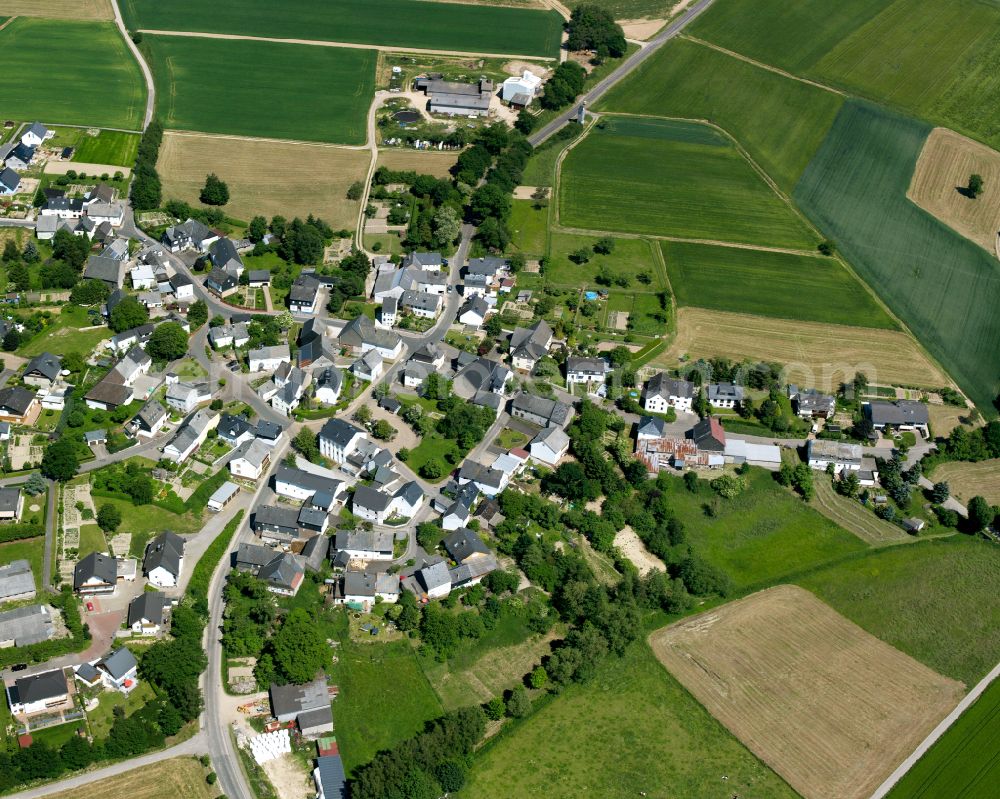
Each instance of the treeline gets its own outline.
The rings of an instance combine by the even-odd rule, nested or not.
[[[406,220],[407,211],[400,208],[403,218],[394,221],[400,223],[407,221],[407,233],[402,245],[409,249],[431,249],[448,248],[456,242],[460,233],[465,196],[452,181],[412,171],[391,170],[380,166],[373,175],[370,199],[407,199],[398,192],[390,192],[386,187],[391,184],[405,184],[408,188],[408,193],[412,198],[412,212]]]
[[[597,5],[583,4],[574,8],[567,26],[568,37],[567,46],[570,51],[592,50],[600,61],[610,57],[617,58],[625,55],[627,47],[626,39],[622,28],[607,9]]]
[[[963,426],[959,426],[953,429],[947,438],[939,440],[937,450],[924,456],[920,462],[923,472],[928,475],[937,465],[947,461],[958,461],[977,462],[994,458],[1000,458],[1000,421],[993,420],[980,428],[971,430]]]
[[[132,207],[138,211],[158,209],[162,200],[162,188],[160,178],[156,170],[156,164],[163,135],[163,127],[161,122],[154,119],[146,129],[140,140],[133,175],[130,196]]]
[[[8,542],[37,537],[42,535],[46,532],[44,528],[41,524],[27,523],[16,523],[14,524],[6,524],[0,527],[0,543]]]

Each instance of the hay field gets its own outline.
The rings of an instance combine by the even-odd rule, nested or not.
[[[369,162],[369,152],[316,144],[266,142],[168,131],[164,137],[157,165],[163,184],[165,198],[177,198],[196,205],[207,174],[213,172],[229,184],[231,200],[224,210],[232,216],[246,220],[257,214],[266,216],[281,215],[291,218],[312,213],[324,219],[335,229],[355,227],[361,203],[346,199],[346,191],[352,182],[364,179]]]
[[[933,436],[947,436],[956,427],[963,423],[963,419],[970,413],[969,409],[945,404],[928,404],[929,420]]]
[[[953,495],[961,501],[965,502],[977,495],[983,496],[990,504],[1000,504],[1000,459],[991,459],[975,463],[967,462],[945,462],[933,470],[933,481],[948,481]]]
[[[993,300],[1000,291],[1000,262],[910,201],[905,194],[931,126],[852,98],[843,107],[833,127],[796,188],[793,198],[815,224],[837,243],[843,255],[938,361],[945,365],[968,396],[985,411],[1000,390],[1000,309]]]
[[[962,235],[983,247],[992,254],[996,253],[997,234],[1000,230],[1000,153],[945,128],[935,128],[928,137],[921,152],[907,195],[909,199]],[[984,178],[984,192],[975,200],[958,191],[967,185],[968,177],[976,172]]]
[[[420,151],[409,148],[392,148],[390,149],[380,149],[378,155],[377,166],[384,166],[391,170],[413,170],[420,174],[427,174],[442,178],[450,178],[449,168],[457,162],[458,151]]]
[[[945,678],[849,622],[807,591],[794,586],[777,586],[661,629],[650,636],[650,644],[662,664],[718,719],[806,799],[860,799],[867,797],[957,703],[964,692],[960,683]]]
[[[873,546],[881,546],[917,541],[898,526],[882,520],[855,500],[837,494],[829,477],[818,474],[814,480],[815,494],[809,504],[816,510],[842,528],[852,533]]]
[[[132,799],[175,799],[180,796],[186,799],[211,799],[219,794],[215,788],[206,784],[205,776],[206,771],[195,758],[180,757],[158,762],[89,784],[86,792],[97,797],[128,797]],[[50,799],[79,799],[80,793],[78,788],[51,794]]]
[[[818,245],[818,236],[759,175],[727,137],[708,125],[684,121],[631,117],[604,117],[563,158],[557,199],[561,224],[578,229],[636,233],[791,248],[806,250]]]
[[[672,346],[655,361],[674,368],[680,355],[687,354],[696,357],[726,356],[737,360],[748,359],[779,362],[787,367],[790,381],[832,388],[849,379],[859,370],[865,372],[873,382],[922,386],[936,388],[952,383],[947,376],[929,360],[909,336],[901,332],[786,320],[694,308],[678,308],[677,336]]]
[[[85,20],[113,20],[113,15],[110,0],[3,0],[0,12],[7,16],[25,16]]]

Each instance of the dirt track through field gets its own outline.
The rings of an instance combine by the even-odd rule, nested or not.
[[[391,52],[400,52],[431,55],[448,55],[464,57],[514,59],[526,59],[523,55],[499,53],[482,53],[448,50],[441,50],[370,44],[303,39],[296,39],[187,31],[173,31],[150,29],[144,29],[139,32],[145,35],[250,41],[258,41],[287,44],[355,49],[364,49]],[[553,57],[535,56],[534,59],[540,61],[555,61]]]
[[[842,617],[810,593],[796,586],[778,586],[657,630],[648,641],[662,664],[724,725],[806,799],[865,799],[962,698],[963,685],[941,676]]]
[[[779,319],[696,308],[679,308],[677,312],[677,335],[672,345],[654,361],[658,364],[676,368],[680,356],[702,357],[723,356],[739,360],[746,359],[780,363],[787,368],[789,381],[824,389],[836,389],[840,383],[851,379],[856,371],[864,371],[872,383],[912,385],[934,388],[954,384],[923,352],[912,338],[902,332]]]
[[[997,235],[1000,230],[1000,154],[988,147],[945,128],[935,128],[928,137],[921,151],[907,194],[909,199],[962,235],[978,244],[992,254],[997,254]],[[966,186],[970,175],[975,173],[983,176],[983,194],[974,199],[963,194],[960,189]]]

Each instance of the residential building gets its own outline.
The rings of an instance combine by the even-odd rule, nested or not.
[[[374,349],[368,351],[351,365],[351,372],[358,378],[367,382],[374,382],[379,379],[383,371],[383,363],[382,356]]]
[[[113,593],[117,584],[118,570],[118,562],[114,557],[101,553],[91,553],[78,562],[74,569],[74,590],[81,595],[106,594]]]
[[[399,356],[402,349],[402,338],[394,332],[389,330],[378,329],[370,318],[362,314],[346,324],[339,334],[338,339],[340,346],[349,348],[357,357],[374,348],[384,359],[393,360]]]
[[[738,404],[742,402],[744,397],[744,387],[728,382],[709,384],[707,395],[708,401],[713,408],[722,409],[732,409],[736,408]]]
[[[359,443],[367,437],[364,431],[341,419],[331,418],[323,426],[318,437],[318,442],[321,455],[340,465],[344,464],[357,447]]]
[[[164,624],[164,611],[169,605],[165,595],[158,591],[145,591],[130,602],[127,617],[127,625],[133,633],[147,636],[158,635]]]
[[[23,496],[21,486],[2,486],[0,489],[0,522],[16,522],[20,521],[23,508]]]
[[[552,426],[564,428],[573,415],[573,408],[565,403],[525,392],[521,392],[512,399],[510,413],[512,417],[523,419],[541,427]]]
[[[295,507],[272,505],[259,505],[254,512],[253,530],[265,544],[286,546],[299,537],[299,526],[298,522],[299,510]]]
[[[339,399],[343,383],[343,377],[339,369],[334,366],[330,366],[313,372],[314,397],[317,401],[326,405],[334,405]]]
[[[2,167],[0,170],[0,195],[5,196],[16,194],[20,187],[20,176],[12,168]],[[45,217],[39,217],[40,220]]]
[[[561,458],[565,456],[569,446],[569,438],[561,427],[546,427],[541,429],[529,445],[529,450],[531,457],[548,465],[555,466]]]
[[[447,531],[455,530],[465,527],[471,518],[474,505],[480,493],[478,485],[474,482],[467,482],[459,487],[455,495],[455,499],[444,508],[442,516],[442,528]]]
[[[40,411],[40,403],[35,394],[20,386],[11,386],[0,389],[0,420],[11,422],[17,424],[28,424],[34,422]]]
[[[30,563],[27,559],[19,559],[0,566],[0,602],[22,601],[32,599],[36,596],[35,582]]]
[[[469,483],[475,484],[478,491],[489,497],[493,497],[502,492],[510,480],[510,474],[493,467],[488,467],[478,462],[468,459],[463,462],[458,475],[458,482],[460,486]]]
[[[256,481],[266,473],[271,461],[271,448],[262,441],[256,439],[240,444],[229,460],[229,469],[234,476]]]
[[[269,546],[255,544],[241,543],[237,550],[234,565],[237,570],[245,571],[257,576],[260,569],[272,560],[275,556],[275,551]]]
[[[38,122],[33,122],[25,131],[22,135],[20,140],[22,144],[27,147],[35,147],[39,146],[45,141],[54,137],[56,131],[50,130]]]
[[[0,613],[0,649],[12,647],[23,647],[49,640],[55,635],[55,629],[50,608],[45,605],[35,604],[17,608]]]
[[[644,410],[655,413],[666,413],[672,406],[676,411],[691,412],[696,391],[694,384],[689,381],[670,377],[664,372],[660,372],[648,380],[646,384],[643,406]]]
[[[48,352],[43,352],[29,360],[22,374],[22,382],[40,388],[50,388],[58,379],[61,369],[61,361],[59,357]]]
[[[162,237],[163,242],[171,252],[177,252],[188,249],[192,249],[202,252],[207,252],[209,246],[220,238],[213,233],[203,224],[197,220],[189,219],[183,223],[167,228]]]
[[[237,498],[240,492],[240,487],[234,483],[226,481],[211,495],[207,502],[207,506],[208,510],[216,512],[220,511],[225,507],[233,500]]]
[[[883,430],[888,427],[898,430],[918,430],[926,439],[929,435],[929,418],[927,406],[923,402],[908,400],[898,400],[894,401],[873,401],[866,403],[863,408],[865,416],[871,420],[873,427],[877,430]]]
[[[227,413],[222,413],[217,428],[219,438],[231,446],[236,447],[246,442],[254,440],[256,436],[256,428],[242,415],[237,416]]]
[[[404,291],[399,302],[399,308],[419,318],[430,319],[435,319],[439,314],[442,302],[440,295],[411,291]]]
[[[220,268],[213,268],[205,280],[205,287],[214,294],[221,298],[224,298],[233,294],[237,291],[239,287],[238,278],[236,274]]]
[[[9,151],[6,157],[6,166],[17,171],[23,171],[27,169],[35,159],[36,153],[36,147],[27,145],[22,142]]]
[[[272,684],[269,691],[272,715],[280,723],[285,724],[295,721],[303,735],[316,736],[333,730],[333,719],[329,693],[325,676],[320,676],[311,682],[301,685],[282,685]]]
[[[510,344],[511,363],[516,370],[527,372],[531,372],[539,360],[547,355],[553,339],[552,330],[544,320],[540,320],[529,328],[516,327],[511,335]]]
[[[480,295],[467,297],[459,309],[457,319],[462,324],[478,328],[482,326],[490,309],[490,307]]]
[[[298,500],[309,501],[317,505],[316,498],[320,496],[329,497],[331,502],[339,499],[345,489],[342,481],[299,469],[279,464],[275,473],[274,490],[278,495]]]
[[[144,405],[133,419],[130,426],[136,436],[153,437],[158,433],[166,420],[167,416],[165,408],[156,400],[150,400]]]
[[[481,391],[492,393],[502,396],[506,391],[513,376],[509,369],[497,361],[462,353],[458,361],[459,367],[453,379],[452,390],[455,395],[462,399],[470,400]]]
[[[143,565],[143,571],[149,583],[160,588],[174,587],[178,585],[183,568],[185,542],[183,538],[171,532],[167,531],[162,533],[149,542],[146,548]]]
[[[97,663],[97,669],[101,672],[102,680],[108,688],[127,694],[131,692],[137,685],[137,674],[138,664],[132,652],[125,647],[120,647]]]
[[[501,94],[501,99],[514,107],[521,108],[527,107],[539,92],[542,84],[542,79],[528,70],[523,70],[521,75],[509,77],[502,83]]]
[[[813,389],[799,389],[795,384],[790,384],[787,389],[788,396],[792,403],[795,411],[802,419],[830,418],[834,413],[836,404],[834,397]]]
[[[664,419],[657,417],[641,417],[637,426],[637,440],[648,439],[659,439],[665,437],[666,423]]]
[[[445,80],[438,73],[425,77],[419,78],[413,83],[418,91],[423,90],[428,97],[427,108],[429,112],[448,116],[487,117],[495,86],[490,78],[482,77],[476,82],[466,83]]]
[[[416,585],[421,596],[428,600],[442,598],[448,595],[452,588],[451,577],[447,562],[442,560],[430,565],[426,565],[415,573]]]
[[[83,274],[83,279],[93,279],[103,282],[113,289],[121,288],[123,281],[123,266],[122,262],[108,255],[101,254],[99,255],[91,255],[86,262]]]
[[[387,531],[371,531],[357,530],[355,531],[338,531],[334,539],[333,551],[346,553],[348,558],[366,561],[377,560],[393,560],[393,549],[394,533]]]
[[[713,416],[701,420],[687,433],[687,437],[693,441],[700,452],[720,453],[725,451],[726,439],[725,433],[719,420]]]
[[[146,324],[120,333],[112,337],[111,342],[111,348],[116,351],[122,353],[127,351],[137,345],[144,349],[155,328],[154,324]]]
[[[61,668],[17,679],[10,686],[6,686],[7,701],[13,716],[29,716],[45,712],[52,712],[62,708],[70,703],[69,686],[65,675]]]
[[[293,283],[289,291],[289,308],[292,313],[307,314],[315,313],[320,284],[316,278],[310,275],[300,275]]]
[[[209,431],[217,425],[219,416],[201,408],[185,421],[178,430],[174,437],[163,449],[163,456],[176,463],[180,463],[187,459],[205,440]]]
[[[201,404],[211,401],[211,388],[208,382],[189,382],[185,381],[169,384],[166,391],[165,400],[170,408],[183,413],[189,413]]]
[[[238,281],[244,269],[244,265],[233,241],[227,237],[223,237],[212,243],[208,248],[209,257],[214,268],[213,271],[220,270],[231,275]]]
[[[283,596],[295,596],[301,585],[304,578],[304,565],[300,558],[290,553],[280,553],[273,557],[270,561],[260,568],[257,574],[258,578],[267,583],[268,591]]]
[[[404,268],[414,267],[426,271],[439,271],[447,263],[440,252],[412,252],[405,255],[400,265]]]
[[[605,359],[571,356],[566,359],[566,377],[568,385],[579,384],[603,383],[607,374],[612,370]]]
[[[239,348],[248,344],[250,339],[247,323],[237,323],[218,326],[210,329],[208,336],[211,345],[215,350],[231,347]]]
[[[863,451],[861,445],[837,441],[818,439],[808,439],[807,444],[807,459],[810,467],[817,470],[824,470],[832,464],[835,475],[845,470],[852,471],[861,471],[862,465]]]
[[[281,345],[267,346],[250,350],[249,355],[249,368],[251,372],[272,371],[276,369],[283,363],[291,363],[290,349],[286,343]]]
[[[188,276],[178,272],[169,278],[169,284],[174,294],[176,300],[183,302],[194,299],[194,286],[193,282]]]
[[[398,317],[398,299],[393,296],[387,296],[382,299],[382,303],[379,312],[379,321],[384,327],[391,328],[397,323]]]

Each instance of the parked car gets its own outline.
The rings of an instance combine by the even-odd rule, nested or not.
[[[16,672],[18,671],[22,671],[28,668],[28,664],[24,663],[20,663],[12,666],[11,670]]]
[[[86,609],[91,612],[94,611],[94,606],[93,602],[88,601],[86,604]]]

